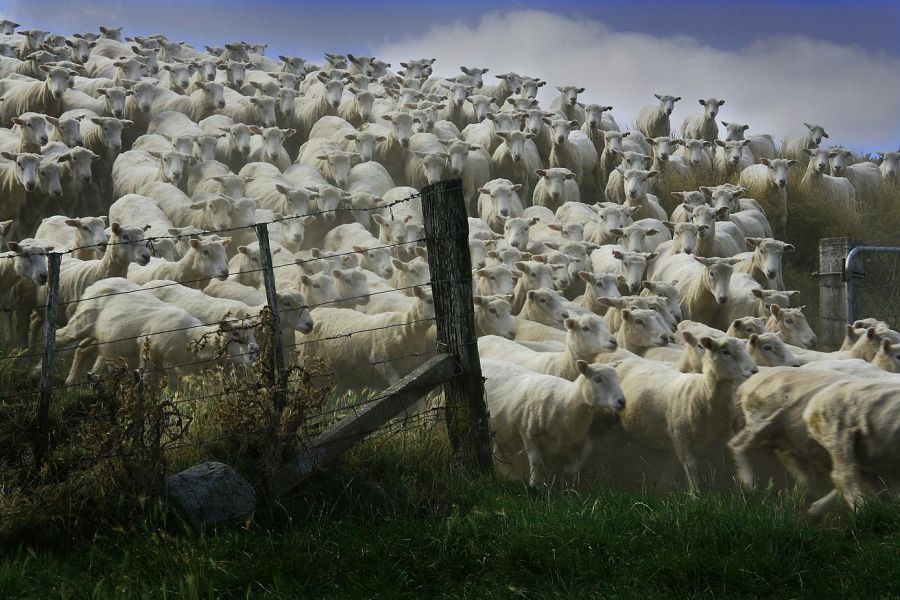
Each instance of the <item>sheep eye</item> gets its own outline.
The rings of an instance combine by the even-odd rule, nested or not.
[[[595,382],[602,385],[603,381],[602,377],[596,376],[598,377],[594,377],[594,382]]]
[[[639,325],[643,325],[643,321],[640,319],[636,319],[635,322],[635,324]]]
[[[729,350],[725,349],[726,350],[722,350],[722,354],[728,356],[731,354]]]
[[[582,327],[582,331],[588,332],[591,329],[587,326],[583,326],[585,327]]]
[[[496,310],[494,308],[490,308],[489,311],[489,313],[494,314],[496,314]]]
[[[764,346],[764,348],[762,348],[766,351],[771,351],[772,349],[772,347],[770,346]]]
[[[313,287],[317,289],[321,288],[320,287],[320,285],[318,284],[313,284]]]
[[[787,324],[793,324],[793,319],[786,319],[785,322]]]

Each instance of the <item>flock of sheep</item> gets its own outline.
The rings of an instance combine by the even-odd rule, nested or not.
[[[251,328],[266,302],[253,224],[269,222],[284,335],[294,358],[318,357],[336,371],[340,390],[382,389],[413,369],[434,346],[434,315],[419,199],[402,202],[428,183],[459,177],[469,209],[475,317],[498,468],[538,484],[591,463],[619,461],[614,451],[598,457],[595,447],[613,438],[675,455],[693,492],[701,485],[700,453],[730,448],[740,483],[755,486],[753,453],[774,454],[797,483],[821,497],[810,510],[822,514],[841,492],[852,507],[876,478],[896,475],[900,432],[900,335],[884,323],[866,321],[849,328],[843,350],[820,353],[794,291],[785,291],[780,260],[795,247],[784,241],[790,169],[803,169],[800,192],[855,212],[858,195],[896,190],[899,153],[887,152],[878,163],[855,161],[847,151],[819,145],[828,134],[816,124],[778,144],[771,135],[747,135],[748,125],[718,120],[724,100],[700,99],[703,113],[686,116],[677,138],[669,119],[681,97],[657,95],[658,104],[642,108],[633,131],[621,131],[608,106],[578,102],[584,88],[565,86],[547,109],[535,99],[545,81],[513,73],[498,74],[494,86],[484,83],[485,68],[465,67],[454,78],[433,75],[434,59],[409,60],[396,68],[373,57],[326,54],[323,67],[297,57],[267,58],[264,46],[235,42],[202,51],[159,35],[122,40],[119,28],[65,37],[3,21],[0,32],[0,231],[10,250],[0,257],[4,349],[40,348],[36,336],[46,316],[47,252],[62,252],[57,341],[63,355],[73,353],[68,385],[122,357],[133,367],[143,363],[143,341],[151,338],[150,357],[173,377],[202,369],[223,352],[238,366],[252,362],[258,341]]]

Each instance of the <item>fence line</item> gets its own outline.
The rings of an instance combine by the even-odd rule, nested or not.
[[[305,346],[428,322],[437,324],[438,338],[435,348],[392,356],[308,376],[304,381],[337,380],[348,375],[399,361],[431,358],[421,367],[388,390],[347,406],[317,411],[308,415],[309,425],[322,426],[341,415],[354,421],[341,426],[351,432],[346,438],[330,435],[328,457],[335,456],[354,443],[386,426],[397,412],[406,411],[413,401],[440,385],[449,386],[454,406],[444,414],[466,413],[473,402],[478,413],[485,416],[471,305],[471,271],[469,266],[467,221],[463,207],[462,220],[451,227],[440,224],[454,203],[463,206],[461,181],[455,180],[380,206],[362,209],[340,208],[301,215],[292,215],[252,225],[168,236],[154,236],[140,241],[151,247],[155,240],[192,238],[253,229],[259,243],[262,267],[229,272],[227,276],[262,273],[265,299],[260,315],[237,317],[254,321],[234,327],[238,330],[265,327],[270,336],[271,363],[265,367],[267,382],[190,397],[177,395],[170,401],[175,405],[191,405],[223,395],[254,392],[262,386],[273,395],[277,418],[291,389],[286,353]],[[290,266],[300,268],[309,263],[358,254],[354,251],[342,251],[316,257],[300,258],[274,265],[268,239],[269,225],[298,218],[341,212],[383,211],[419,197],[435,206],[426,210],[425,236],[414,240],[375,246],[366,250],[409,248],[425,243],[432,276],[426,282],[306,304],[298,308],[279,308],[275,269]],[[43,350],[0,357],[0,362],[41,357],[41,377],[37,444],[35,450],[36,465],[48,464],[50,430],[49,417],[53,394],[80,388],[95,389],[98,385],[131,379],[135,374],[95,375],[79,382],[54,385],[52,375],[56,355],[118,342],[153,340],[155,336],[217,325],[221,322],[195,324],[108,340],[80,340],[77,345],[56,349],[56,311],[75,303],[174,286],[210,282],[212,276],[133,289],[115,291],[75,300],[60,301],[55,290],[48,294],[46,305],[1,307],[0,314],[45,310]],[[284,314],[359,300],[363,298],[430,286],[437,297],[438,289],[452,297],[452,307],[435,299],[435,316],[413,319],[311,339],[281,339],[279,322]],[[175,364],[143,365],[138,372],[149,376],[207,364],[217,369],[237,359],[260,356],[258,350],[243,351],[249,341],[228,355],[228,342],[212,357]],[[51,284],[58,281],[62,257],[80,250],[135,242],[110,242],[48,253]],[[470,442],[455,439],[458,448],[477,439],[482,447],[489,442],[485,428],[470,433]],[[34,395],[34,391],[20,391],[0,396],[3,401]],[[288,492],[298,480],[296,472],[280,486],[280,493]],[[465,330],[460,336],[446,333],[460,326]],[[456,257],[447,249],[464,250]],[[453,385],[460,379],[467,381],[463,387]],[[479,370],[473,371],[472,355]]]

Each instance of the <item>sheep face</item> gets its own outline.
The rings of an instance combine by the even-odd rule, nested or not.
[[[725,103],[724,100],[720,101],[714,98],[707,99],[700,99],[699,101],[700,105],[704,106],[704,118],[710,121],[714,121],[719,111],[719,107]]]
[[[557,251],[551,251],[541,257],[546,259],[551,271],[551,277],[554,289],[559,290],[564,290],[571,284],[571,276],[569,267],[571,260],[569,256]]]
[[[735,140],[723,142],[717,139],[716,144],[723,148],[726,162],[733,165],[737,165],[741,159],[745,148],[749,142],[746,140]]]
[[[808,143],[812,145],[806,147],[817,147],[820,145],[823,138],[829,138],[829,136],[822,126],[806,123],[804,123],[808,130],[807,139]]]
[[[404,219],[397,219],[376,214],[372,218],[379,227],[380,231],[379,239],[384,239],[386,244],[392,245],[406,242],[407,226],[412,217]]]
[[[700,343],[704,350],[703,357],[703,372],[715,375],[719,381],[741,381],[746,379],[758,372],[758,368],[749,355],[743,341],[730,337],[715,339],[708,337],[701,337]]]
[[[459,108],[463,106],[471,89],[470,86],[460,83],[455,82],[447,86],[448,92],[448,98],[452,107]]]
[[[241,320],[225,319],[216,327],[217,335],[217,345],[224,350],[229,362],[235,366],[249,366],[253,361],[259,350],[252,327],[247,323]]]
[[[249,198],[241,198],[235,199],[221,194],[220,198],[229,203],[228,212],[231,227],[246,227],[254,225],[256,222],[255,218],[256,202]]]
[[[17,27],[19,27],[19,24],[15,22],[10,20],[5,19],[0,22],[0,33],[7,35],[12,35]]]
[[[690,213],[690,223],[698,226],[698,238],[705,239],[714,235],[717,212],[714,208],[704,205],[693,207]]]
[[[621,295],[618,288],[618,278],[614,275],[605,273],[601,274],[595,274],[588,271],[581,271],[576,275],[592,287],[594,296],[598,298],[603,297],[615,298]]]
[[[633,200],[645,198],[649,190],[650,180],[657,175],[657,171],[646,171],[638,169],[626,170],[624,176],[624,189],[626,197]]]
[[[626,206],[611,205],[613,206],[604,206],[598,210],[598,220],[605,230],[609,231],[613,228],[621,228],[633,223],[631,212]]]
[[[337,297],[342,300],[352,300],[353,304],[362,305],[368,304],[370,300],[370,291],[367,276],[360,268],[351,268],[349,269],[335,269],[330,272],[334,278]]]
[[[597,104],[590,104],[585,107],[585,119],[591,129],[599,128],[602,122],[602,113],[612,110],[612,106],[605,106]]]
[[[286,217],[276,213],[275,219],[282,218],[285,220],[280,221],[280,243],[288,250],[295,253],[301,249],[305,236],[305,229],[307,224],[314,221],[316,217],[303,217],[296,214],[291,214]]]
[[[552,270],[548,265],[538,261],[534,256],[535,260],[517,262],[514,266],[521,274],[519,283],[524,289],[533,290],[544,288],[549,289],[553,288]]]
[[[124,116],[126,100],[128,96],[133,95],[133,92],[120,87],[111,87],[98,90],[99,95],[104,96],[107,112],[112,116],[120,119]]]
[[[642,285],[644,289],[641,293],[642,296],[649,295],[655,295],[664,299],[666,308],[673,321],[675,327],[682,319],[682,314],[678,297],[678,293],[673,282],[655,281],[643,281]]]
[[[900,152],[889,152],[882,154],[882,163],[880,167],[885,179],[889,181],[896,182],[898,173],[900,170]]]
[[[408,147],[413,125],[412,116],[406,113],[394,111],[381,116],[383,120],[388,120],[391,124],[391,137],[404,148]]]
[[[517,132],[521,126],[522,119],[517,113],[501,112],[487,114],[486,117],[494,123],[495,132],[498,136],[502,132]]]
[[[473,146],[461,141],[454,141],[448,148],[449,157],[448,164],[452,177],[459,177],[462,173],[468,161],[469,153],[479,150],[477,146]]]
[[[197,161],[192,155],[175,151],[177,152],[155,153],[151,153],[160,161],[162,174],[164,180],[175,185],[181,181],[186,165],[191,166]]]
[[[185,91],[190,84],[190,79],[194,70],[193,65],[175,63],[173,64],[165,64],[161,68],[170,74],[171,89]]]
[[[623,171],[634,169],[644,169],[648,158],[646,155],[632,151],[625,151],[622,155],[620,166]]]
[[[800,292],[795,290],[789,291],[766,289],[756,289],[752,291],[754,296],[760,300],[763,307],[765,307],[766,312],[764,316],[768,314],[769,306],[774,304],[782,308],[789,308],[791,304],[792,298],[799,298]]]
[[[208,239],[205,240],[195,239],[190,240],[191,251],[197,254],[196,259],[199,259],[199,269],[204,277],[215,278],[224,281],[229,276],[228,261],[225,249],[225,245],[229,239],[224,240],[218,239]]]
[[[626,403],[625,397],[620,385],[617,373],[614,367],[597,363],[591,364],[578,360],[576,365],[583,378],[582,386],[586,388],[584,396],[587,400],[590,407],[597,410],[611,409],[616,412],[624,410]]]
[[[218,139],[224,136],[224,134],[200,134],[194,140],[194,144],[195,152],[201,161],[215,160]]]
[[[618,345],[603,319],[592,313],[586,313],[565,319],[564,324],[567,331],[567,346],[573,349],[578,356],[591,356],[605,352],[614,351]]]
[[[247,158],[251,150],[251,141],[253,132],[249,126],[245,124],[235,124],[227,128],[219,128],[230,137],[230,141],[233,148],[237,149],[243,158]]]
[[[742,188],[726,185],[713,188],[703,186],[699,189],[712,203],[713,207],[716,211],[717,220],[726,220],[729,213],[740,211],[739,199],[746,191]]]
[[[227,61],[224,65],[226,80],[231,88],[238,89],[243,86],[246,79],[246,70],[250,63],[239,61]],[[207,77],[207,81],[213,81],[215,78],[215,70],[212,70],[212,78]]]
[[[623,322],[621,332],[623,337],[628,340],[628,344],[640,348],[645,348],[665,346],[671,341],[672,337],[670,330],[659,314],[654,309],[623,309],[622,314]]]
[[[497,335],[511,340],[516,338],[516,322],[510,312],[510,303],[505,299],[496,295],[481,296],[477,295],[473,297],[475,307],[475,320],[477,329],[484,335]]]
[[[535,321],[540,323],[559,328],[563,326],[565,319],[569,318],[569,313],[567,312],[558,295],[549,289],[534,289],[528,291],[526,295],[526,303],[530,304],[528,314],[533,316]]]
[[[26,113],[18,117],[12,119],[12,123],[19,127],[21,137],[27,144],[41,146],[48,144],[50,131],[51,123],[58,122],[56,119],[48,118],[43,115],[35,113]]]
[[[372,110],[376,97],[372,92],[357,89],[354,91],[351,87],[351,90],[354,94],[357,111],[361,120],[365,122],[369,122],[372,112]]]
[[[560,100],[561,106],[576,106],[578,101],[578,95],[584,92],[585,88],[574,86],[557,86],[557,90],[560,94]]]
[[[476,121],[480,122],[485,118],[487,114],[491,109],[491,105],[493,101],[493,98],[483,95],[471,95],[466,98],[472,105]]]
[[[116,79],[123,80],[139,81],[146,74],[148,70],[144,63],[135,58],[131,58],[123,59],[121,58],[112,63],[117,68]]]
[[[787,171],[788,167],[796,164],[796,160],[780,159],[766,159],[764,158],[759,161],[768,167],[768,173],[769,181],[776,187],[780,189],[786,188],[787,182]],[[821,173],[824,173],[828,166],[828,158],[827,151],[823,150],[821,158],[821,169],[817,158],[810,162],[816,162],[815,169]]]
[[[490,70],[486,68],[468,67],[461,66],[460,71],[466,75],[472,86],[477,89],[481,89],[483,86],[483,75]]]
[[[39,286],[45,285],[48,279],[47,253],[53,250],[53,246],[44,246],[32,240],[24,240],[19,243],[9,242],[8,249],[16,254],[14,261],[14,271],[19,279],[29,279],[35,284]]]
[[[336,151],[328,154],[318,156],[317,160],[326,160],[336,185],[342,187],[347,185],[349,178],[349,174],[355,160],[360,156],[356,152]]]
[[[896,373],[900,372],[900,344],[892,344],[890,339],[883,339],[878,351],[872,361],[872,363],[891,373]]]
[[[643,277],[646,270],[647,262],[656,258],[657,253],[653,253],[645,254],[625,251],[613,250],[613,256],[621,262],[619,273],[621,277],[630,291],[635,294],[641,290]]]
[[[765,325],[761,319],[754,317],[744,317],[733,320],[726,334],[741,339],[749,339],[752,334],[761,335],[766,333]]]
[[[42,161],[39,168],[38,189],[51,198],[57,199],[62,197],[63,193],[61,182],[61,177],[62,163],[70,160],[70,156],[66,154],[60,156],[55,159],[47,159]]]
[[[33,29],[29,30],[22,30],[16,33],[25,37],[26,44],[26,48],[31,49],[39,49],[44,43],[49,33],[45,31],[37,29]]]
[[[771,238],[745,238],[749,245],[755,247],[754,254],[754,261],[769,280],[775,280],[781,271],[782,260],[784,252],[792,252],[795,248],[794,246]]]
[[[673,111],[675,103],[681,100],[681,97],[679,97],[668,95],[664,95],[654,94],[654,96],[659,102],[659,106],[667,115],[671,115]]]
[[[195,74],[197,74],[202,81],[215,81],[216,77],[216,72],[220,64],[227,64],[223,62],[217,63],[213,58],[204,58],[193,60],[191,64],[193,65]]]
[[[362,266],[385,279],[389,279],[393,274],[390,252],[388,248],[365,248],[358,246],[351,247],[359,256]]]
[[[725,142],[744,140],[744,132],[749,129],[749,125],[731,122],[722,121],[722,123],[726,128]]]
[[[514,268],[516,263],[530,259],[533,256],[527,252],[522,252],[514,248],[509,248],[497,251],[491,251],[487,252],[487,256],[510,268]]]
[[[402,272],[404,276],[405,285],[427,285],[430,280],[430,273],[428,265],[426,261],[420,258],[417,258],[407,263],[405,263],[397,259],[392,259],[392,264],[397,272]]]
[[[497,132],[497,135],[501,137],[505,142],[510,158],[515,162],[520,162],[524,154],[526,141],[535,137],[533,133],[527,133],[520,131],[514,131],[510,132]]]
[[[426,179],[429,184],[437,183],[443,179],[444,168],[449,158],[449,154],[443,151],[433,152],[425,152],[415,151],[414,153],[422,162],[422,166]]]
[[[131,84],[131,90],[133,93],[134,101],[137,105],[138,110],[142,113],[148,113],[151,109],[152,104],[155,93],[156,85],[149,82],[142,81]]]
[[[68,161],[73,178],[84,183],[90,183],[92,180],[92,163],[100,157],[85,148],[79,147],[71,149],[68,153],[69,158]]]
[[[435,315],[435,310],[432,291],[429,287],[418,286],[411,289],[416,300],[411,314],[412,320],[434,319]]]
[[[256,108],[259,114],[259,118],[264,127],[272,127],[276,125],[277,119],[275,111],[277,99],[267,96],[253,96],[248,99]],[[224,108],[224,96],[221,102]],[[207,84],[210,85],[220,85],[218,84]]]
[[[362,162],[365,162],[373,160],[376,144],[376,142],[381,142],[386,141],[386,137],[377,135],[367,131],[364,131],[347,135],[346,139],[354,141],[356,150],[359,155]]]
[[[271,162],[277,162],[281,156],[285,151],[283,145],[284,140],[287,134],[293,134],[295,130],[289,129],[282,129],[278,127],[268,127],[262,130],[262,147],[266,158]]]
[[[71,148],[84,145],[84,143],[80,128],[80,120],[69,118],[64,118],[57,121],[56,129],[58,136],[62,142]]]
[[[339,297],[335,288],[335,279],[329,274],[322,272],[301,274],[299,278],[300,287],[302,293],[307,300],[311,307],[315,307],[332,303],[338,301]],[[314,261],[301,266],[308,266],[322,261]]]
[[[103,219],[94,217],[87,217],[75,219],[66,219],[65,223],[76,230],[75,239],[76,246],[95,246],[99,248],[104,247],[108,240],[106,232],[106,223]]]
[[[21,184],[26,191],[32,192],[38,189],[39,177],[39,173],[41,162],[41,155],[30,153],[22,153],[18,154],[9,152],[1,152],[0,156],[16,163],[15,173],[17,181]]]
[[[300,77],[304,76],[306,73],[306,62],[304,58],[293,56],[287,56],[279,55],[279,59],[283,62],[282,70]]]
[[[569,134],[574,127],[577,127],[577,122],[564,119],[555,119],[550,122],[551,128],[551,135],[554,145],[563,145],[567,143]]]
[[[512,271],[504,265],[495,265],[481,268],[476,271],[476,276],[487,282],[491,294],[498,295],[512,294],[514,289],[514,281]]]
[[[694,257],[705,267],[701,282],[706,291],[711,294],[719,305],[726,305],[729,299],[729,286],[733,269],[733,265],[736,261],[730,259]]]
[[[91,122],[100,128],[100,135],[103,146],[112,152],[117,153],[121,150],[122,144],[122,132],[124,127],[133,125],[132,121],[122,120],[112,117],[92,117]]]
[[[230,198],[239,198],[243,197],[245,190],[246,178],[230,173],[222,176],[215,176],[211,179],[220,184],[221,190],[221,194]],[[306,203],[303,206],[304,209],[302,214],[306,214]],[[304,195],[304,200],[307,198]]]
[[[790,350],[778,334],[772,333],[753,333],[748,336],[747,347],[752,360],[759,366],[773,367],[780,366],[786,366],[797,367],[801,366],[801,362]]]
[[[805,316],[802,312],[802,308],[782,308],[777,305],[770,305],[770,311],[771,315],[766,324],[767,330],[779,333],[786,343],[809,349],[814,348],[817,342],[817,337],[811,329]]]
[[[839,148],[832,148],[829,154],[829,162],[832,176],[843,176],[852,154],[847,150]]]
[[[693,165],[701,165],[703,161],[704,155],[708,156],[707,151],[709,142],[706,142],[702,140],[688,139],[683,141],[683,146],[690,162]]]
[[[312,333],[314,326],[314,322],[305,298],[302,293],[296,290],[289,289],[277,292],[279,310],[282,324],[291,329],[306,334]]]
[[[486,254],[487,250],[484,240],[469,237],[468,241],[469,245],[471,266],[474,269],[483,269],[486,265]]]
[[[485,187],[478,190],[481,194],[489,195],[492,204],[493,214],[497,215],[501,218],[506,218],[510,216],[511,204],[513,196],[521,188],[521,184],[495,184],[489,188]]]
[[[144,230],[137,227],[124,227],[114,222],[110,227],[111,233],[108,246],[106,251],[115,254],[120,258],[124,258],[129,263],[135,263],[142,266],[147,265],[150,261],[150,251],[147,244],[144,240]]]
[[[615,156],[622,153],[622,141],[624,134],[620,132],[604,132],[604,153]]]
[[[71,73],[67,69],[60,67],[45,65],[41,65],[40,69],[46,73],[45,86],[55,100],[62,97],[65,92],[69,87]]]
[[[634,252],[643,252],[644,250],[646,236],[660,233],[657,229],[638,224],[634,224],[621,228],[610,229],[610,233],[618,238],[618,243],[622,245],[628,250]]]
[[[329,185],[320,185],[314,197],[317,201],[317,208],[319,212],[324,212],[321,216],[324,222],[331,223],[335,221],[337,217],[337,210],[341,202],[345,197],[344,192],[339,188]],[[350,199],[349,193],[345,198]]]

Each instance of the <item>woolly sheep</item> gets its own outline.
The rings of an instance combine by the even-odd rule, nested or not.
[[[682,137],[686,139],[695,139],[715,142],[718,137],[718,127],[716,120],[719,109],[726,102],[723,100],[718,100],[714,98],[700,99],[699,104],[705,108],[703,114],[693,114],[686,117],[681,127]]]
[[[745,168],[741,173],[739,180],[739,185],[746,190],[748,196],[757,200],[764,208],[765,214],[770,222],[775,224],[775,232],[779,237],[783,237],[787,222],[787,173],[788,167],[795,165],[797,160],[791,159],[771,159],[762,158],[758,164]]]
[[[822,126],[806,123],[804,125],[808,131],[804,133],[792,133],[785,136],[782,143],[782,156],[787,159],[800,160],[805,160],[804,150],[819,148],[823,138],[828,140],[829,136]]]
[[[836,154],[833,150],[818,148],[814,149],[806,148],[802,151],[809,157],[808,166],[800,182],[800,193],[839,210],[855,212],[858,210],[856,190],[848,179],[841,177],[833,177],[826,174],[829,164],[829,159]]]
[[[675,103],[681,100],[681,96],[675,97],[676,96],[653,94],[660,103],[656,106],[645,106],[640,109],[636,123],[636,129],[649,138],[654,138],[662,136],[671,136],[670,116],[673,110]]]

